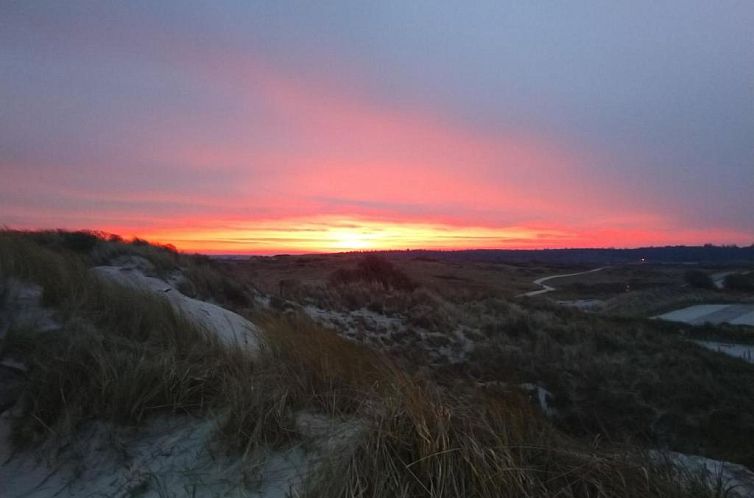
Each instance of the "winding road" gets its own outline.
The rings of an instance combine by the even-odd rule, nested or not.
[[[600,271],[609,267],[605,266],[586,271],[568,274],[553,275],[540,278],[533,281],[534,284],[542,287],[541,289],[527,292],[518,295],[515,297],[532,297],[556,290],[557,289],[544,283],[547,281],[558,278],[562,278],[576,276]]]

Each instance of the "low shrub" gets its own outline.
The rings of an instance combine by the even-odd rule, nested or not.
[[[198,259],[190,258],[182,270],[182,279],[177,288],[183,293],[191,297],[218,302],[233,309],[242,309],[252,306],[251,290],[247,289],[240,283],[225,271],[215,266],[211,260],[202,258]]]
[[[524,317],[513,315],[496,323],[488,329],[489,340],[476,346],[466,363],[468,372],[478,379],[525,382],[539,381],[553,393],[558,413],[556,423],[569,433],[587,436],[638,440],[665,445],[677,451],[704,454],[709,457],[754,465],[754,445],[742,441],[754,441],[754,417],[743,416],[734,424],[718,424],[717,414],[726,410],[738,410],[743,414],[754,412],[754,365],[707,350],[678,335],[676,329],[649,321],[608,319],[572,312],[568,315],[559,316],[543,311],[530,310]],[[677,415],[672,425],[658,425],[658,414]]]
[[[714,283],[709,275],[704,272],[700,270],[688,270],[684,275],[684,279],[686,283],[693,287],[704,289],[714,289],[715,287]]]
[[[395,267],[392,263],[383,257],[376,255],[367,255],[361,258],[354,269],[339,269],[332,273],[330,280],[331,284],[336,285],[345,284],[353,282],[372,282],[380,284],[386,289],[395,289],[409,291],[414,289],[418,286],[409,276],[399,269]]]
[[[754,273],[743,274],[739,273],[735,273],[726,276],[724,280],[724,287],[730,290],[746,292],[750,292],[754,291]]]
[[[99,242],[100,237],[97,233],[85,231],[78,231],[76,232],[61,232],[61,236],[62,244],[64,248],[79,252],[87,253]]]

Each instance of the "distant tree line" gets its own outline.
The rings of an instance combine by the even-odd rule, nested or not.
[[[397,251],[391,253],[391,257],[402,257],[461,262],[468,261],[495,263],[516,263],[533,262],[553,264],[593,264],[650,263],[660,263],[689,264],[696,263],[719,264],[746,263],[754,262],[754,245],[744,247],[706,245],[702,246],[674,246],[627,249],[602,248],[598,249],[553,249],[531,250],[471,250],[449,251],[421,250]]]

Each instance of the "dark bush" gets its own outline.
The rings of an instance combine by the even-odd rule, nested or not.
[[[28,232],[28,237],[32,240],[41,245],[49,248],[56,249],[61,248],[84,253],[90,251],[99,241],[104,239],[105,234],[101,232],[85,230],[72,232],[60,230],[43,230],[45,231]]]
[[[331,285],[340,285],[352,282],[358,280],[355,274],[355,270],[350,270],[341,268],[334,271],[330,276],[329,280]]]
[[[233,280],[228,279],[224,281],[221,291],[223,301],[238,306],[249,305],[249,300],[241,284]]]
[[[750,273],[746,274],[732,274],[725,276],[724,285],[726,289],[741,291],[754,291],[754,274]]]
[[[693,287],[705,289],[714,289],[715,287],[711,277],[704,272],[699,270],[690,270],[685,273],[684,278],[687,284]]]
[[[360,281],[366,282],[379,283],[386,289],[390,288],[409,291],[414,289],[418,286],[411,278],[402,271],[394,266],[389,260],[377,255],[365,255],[357,264],[356,269],[341,269],[337,270],[331,275],[330,280],[332,284],[337,285]]]
[[[221,265],[215,264],[211,259],[204,256],[190,256],[190,263],[182,268],[183,280],[179,283],[178,290],[191,297],[216,302],[231,309],[249,307],[252,303],[246,287],[236,279],[230,271]],[[167,247],[160,247],[164,254],[172,258],[179,254],[171,252]]]
[[[63,247],[77,252],[89,252],[98,242],[100,238],[97,233],[86,231],[78,231],[74,232],[60,232],[61,242]]]
[[[147,246],[151,244],[146,240],[136,237],[134,237],[131,242],[132,245],[137,246]]]

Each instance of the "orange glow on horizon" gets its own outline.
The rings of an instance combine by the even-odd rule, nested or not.
[[[267,254],[326,253],[356,251],[421,249],[434,250],[491,249],[525,249],[607,247],[636,247],[656,245],[686,244],[693,245],[714,241],[745,241],[740,233],[721,231],[693,231],[675,230],[672,240],[663,236],[663,231],[602,229],[598,230],[579,230],[565,227],[523,226],[495,227],[454,225],[440,222],[374,220],[348,216],[315,216],[308,218],[295,218],[241,222],[219,222],[212,224],[184,225],[179,228],[159,228],[148,231],[142,231],[136,234],[151,241],[174,245],[181,251],[221,254]],[[127,233],[124,229],[107,231]]]
[[[368,250],[436,249],[447,250],[473,248],[507,248],[540,246],[561,236],[557,231],[515,227],[500,228],[482,227],[461,227],[435,223],[409,222],[390,222],[341,217],[317,217],[310,219],[295,219],[238,223],[226,228],[200,228],[158,229],[141,235],[156,242],[173,244],[181,250],[190,252],[275,254],[280,253],[323,253]]]

